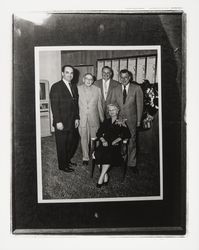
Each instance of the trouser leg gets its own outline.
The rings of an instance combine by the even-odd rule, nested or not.
[[[84,127],[80,127],[79,130],[80,135],[81,139],[81,144],[83,159],[83,161],[88,161],[89,159],[89,135],[88,126]]]
[[[74,129],[73,132],[72,130],[69,136],[69,146],[68,144],[69,150],[68,148],[69,152],[69,160],[73,157],[76,151],[78,146],[79,138],[78,129]]]
[[[128,148],[128,166],[136,166],[136,129],[131,129],[131,137],[129,141]]]
[[[89,139],[90,149],[90,153],[91,153],[93,149],[90,147],[94,146],[91,144],[91,138],[96,138],[96,134],[98,129],[98,127],[91,127],[90,125],[89,132],[89,136],[90,134]]]
[[[67,167],[68,159],[68,157],[66,149],[67,133],[65,132],[60,131],[56,131],[55,133],[56,143],[57,152],[58,164],[59,169],[65,169],[63,168]]]
[[[75,133],[74,131],[76,130],[71,130],[73,131],[67,131],[67,134],[66,147],[67,163],[69,163],[74,154],[74,149],[76,142],[76,138],[74,138],[74,133]]]
[[[93,138],[97,137],[96,136],[96,132],[97,134],[98,127],[90,127],[90,139]]]

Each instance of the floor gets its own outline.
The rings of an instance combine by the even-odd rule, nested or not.
[[[43,199],[74,199],[97,198],[134,197],[144,197],[159,196],[160,192],[160,185],[159,164],[155,163],[151,154],[142,152],[139,153],[138,162],[139,174],[137,175],[132,172],[132,170],[128,169],[124,180],[122,179],[123,175],[123,169],[120,167],[112,167],[109,172],[110,180],[107,186],[103,186],[97,189],[96,185],[99,175],[99,171],[96,165],[92,179],[91,177],[91,161],[88,166],[83,166],[81,156],[81,147],[79,145],[73,159],[77,164],[73,173],[67,173],[59,170],[57,160],[55,140],[54,135],[52,136],[41,138],[42,152],[42,177]]]

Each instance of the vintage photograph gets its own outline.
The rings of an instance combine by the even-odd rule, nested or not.
[[[37,168],[38,202],[82,202],[136,200],[163,200],[162,132],[161,109],[161,46],[66,46],[60,47],[54,46],[52,47],[35,47],[35,82],[37,141]]]
[[[135,234],[181,235],[186,233],[186,124],[184,119],[186,104],[185,45],[185,16],[183,11],[119,11],[69,11],[34,13],[17,13],[13,15],[13,132],[12,179],[12,232],[18,234],[28,233],[41,234]]]

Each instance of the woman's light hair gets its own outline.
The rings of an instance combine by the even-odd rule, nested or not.
[[[93,80],[94,76],[90,73],[85,73],[83,77],[84,80],[86,77],[87,76],[91,76]]]
[[[120,110],[118,105],[116,104],[108,104],[107,107],[108,111],[110,107],[114,107],[115,108],[119,111]]]

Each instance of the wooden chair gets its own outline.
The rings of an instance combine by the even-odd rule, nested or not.
[[[122,161],[121,166],[123,170],[122,180],[124,181],[126,175],[128,159],[128,141],[130,140],[126,139],[120,142],[121,150]],[[95,165],[95,156],[94,154],[97,146],[97,142],[100,140],[97,138],[91,138],[91,153],[92,165],[91,174],[91,178],[93,178],[94,171],[96,163]]]

